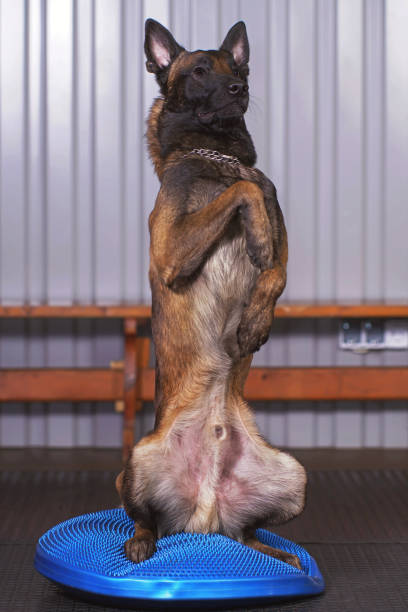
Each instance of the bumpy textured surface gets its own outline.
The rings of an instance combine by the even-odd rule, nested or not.
[[[289,551],[299,556],[304,572],[301,572],[290,565],[262,554],[224,536],[217,534],[178,534],[166,537],[158,541],[156,555],[141,564],[135,564],[127,559],[124,553],[124,542],[133,535],[133,523],[127,516],[123,509],[112,509],[84,515],[70,519],[53,527],[40,538],[38,547],[44,555],[80,570],[84,570],[111,577],[133,577],[143,579],[156,578],[185,579],[221,579],[246,578],[308,573],[310,565],[310,555],[301,547],[266,530],[258,530],[257,535],[260,541],[266,544]]]

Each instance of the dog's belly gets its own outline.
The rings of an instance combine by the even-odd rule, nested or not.
[[[158,447],[156,483],[154,498],[158,508],[166,508],[158,522],[159,535],[183,530],[193,532],[219,532],[234,538],[240,539],[244,527],[262,521],[282,522],[299,513],[303,507],[305,479],[304,470],[295,459],[271,447],[254,431],[250,432],[243,423],[237,410],[225,412],[221,396],[211,394],[207,411],[192,410],[189,415],[184,414],[174,425],[164,444]]]
[[[193,315],[197,335],[200,339],[201,345],[205,347],[210,351],[217,351],[234,358],[238,356],[237,335],[237,330],[245,303],[249,301],[251,291],[259,274],[259,270],[251,263],[247,254],[245,238],[240,227],[232,226],[230,231],[220,242],[208,258],[198,276],[192,284],[190,289],[192,297],[193,309]]]

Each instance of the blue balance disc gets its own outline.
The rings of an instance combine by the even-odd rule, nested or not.
[[[178,603],[197,602],[203,605],[213,602],[244,602],[277,598],[287,598],[321,593],[324,588],[324,581],[315,561],[302,547],[265,530],[258,530],[256,535],[261,542],[298,555],[303,571],[296,569],[290,565],[258,552],[222,535],[182,533],[162,538],[157,543],[157,552],[147,561],[136,564],[127,559],[124,553],[124,542],[134,535],[133,523],[123,509],[113,509],[82,515],[60,523],[45,533],[38,542],[35,559],[35,567],[41,574],[64,587],[92,595],[132,604],[143,602],[160,607],[162,601]]]

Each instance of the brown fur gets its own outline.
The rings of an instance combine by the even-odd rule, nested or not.
[[[135,522],[135,536],[125,544],[126,555],[138,563],[154,554],[156,537],[180,531],[219,532],[299,567],[297,557],[260,544],[255,537],[255,529],[281,523],[299,514],[303,510],[306,479],[304,469],[295,459],[270,446],[258,433],[251,411],[242,396],[253,353],[267,340],[272,322],[274,305],[285,285],[287,256],[286,233],[274,186],[261,172],[242,163],[235,167],[188,153],[197,146],[230,147],[225,153],[238,151],[241,162],[248,153],[250,139],[239,116],[231,125],[242,138],[229,141],[226,131],[221,141],[215,128],[191,129],[171,141],[173,125],[169,120],[176,104],[176,121],[185,111],[192,125],[196,125],[198,111],[188,98],[189,90],[185,83],[196,66],[210,67],[213,82],[228,90],[229,83],[246,81],[244,71],[238,81],[227,42],[220,51],[187,53],[154,22],[149,27],[168,39],[168,48],[156,50],[163,38],[147,42],[146,51],[150,69],[156,73],[166,95],[154,102],[149,116],[147,137],[150,154],[162,185],[148,223],[151,237],[149,274],[152,291],[152,325],[156,354],[156,421],[154,431],[135,446],[125,469],[117,478],[117,487],[126,511]],[[233,91],[231,105],[235,104],[236,95]]]

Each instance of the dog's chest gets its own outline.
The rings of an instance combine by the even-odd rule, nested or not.
[[[246,243],[244,234],[238,220],[231,224],[226,234],[214,248],[204,264],[202,271],[203,277],[208,288],[216,294],[219,299],[223,299],[229,300],[234,297],[239,300],[246,295],[252,287],[258,273],[256,269],[251,263],[246,251]]]
[[[252,265],[246,252],[246,242],[241,228],[232,226],[230,231],[214,248],[207,258],[202,268],[190,288],[192,299],[192,318],[195,324],[195,332],[201,344],[214,359],[218,354],[217,368],[221,369],[228,366],[227,356],[237,358],[239,354],[237,340],[237,331],[244,307],[249,300],[252,289],[259,274],[259,270]]]
[[[202,269],[202,273],[208,286],[221,295],[225,294],[228,298],[232,295],[239,295],[246,290],[248,284],[252,286],[253,282],[257,275],[257,271],[251,263],[246,252],[246,243],[242,225],[238,213],[231,221],[221,240],[212,248],[206,259]],[[233,183],[233,179],[223,184],[208,179],[198,181],[194,186],[190,206],[192,212],[207,205],[216,198],[229,186]]]

